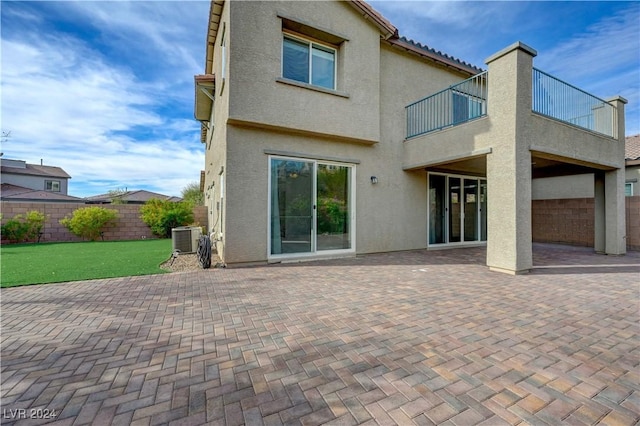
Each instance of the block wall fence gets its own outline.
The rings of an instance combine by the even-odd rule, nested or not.
[[[550,242],[592,247],[594,243],[594,198],[580,198],[577,199],[532,200],[532,216],[533,242]],[[58,221],[78,208],[86,207],[89,205],[78,203],[64,204],[58,203],[18,202],[3,202],[0,203],[3,216],[3,223],[17,214],[23,214],[33,209],[42,212],[48,217],[41,242],[81,241],[81,239],[73,235]],[[104,240],[128,240],[154,237],[147,225],[140,218],[139,210],[141,205],[123,204],[125,205],[101,205],[118,211],[119,217],[115,225],[105,230]],[[632,250],[640,250],[640,196],[626,197],[626,223],[627,249]],[[195,206],[194,211],[194,223],[208,228],[206,206]]]
[[[2,224],[16,215],[25,213],[34,210],[44,213],[47,218],[40,242],[67,242],[82,241],[82,239],[70,233],[64,226],[60,224],[59,220],[70,214],[77,209],[86,207],[97,206],[118,211],[118,218],[115,225],[106,228],[104,234],[104,241],[133,240],[151,238],[156,238],[148,227],[140,218],[140,209],[143,205],[133,204],[111,205],[90,205],[82,203],[54,203],[32,202],[10,202],[2,201],[0,205],[3,217]],[[194,206],[194,224],[207,227],[207,206]]]
[[[532,227],[533,241],[540,242],[561,243],[582,246],[594,247],[594,198],[578,198],[576,199],[560,199],[538,200],[532,201]],[[631,197],[625,197],[626,205],[626,244],[628,250],[640,250],[640,195]]]

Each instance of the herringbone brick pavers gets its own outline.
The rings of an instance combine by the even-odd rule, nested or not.
[[[484,249],[465,249],[436,252],[417,251],[366,256],[350,259],[237,269],[212,270],[5,289],[1,290],[2,424],[205,424],[246,425],[295,424],[406,424],[489,425],[512,424],[637,424],[640,420],[640,252],[621,257],[598,256],[586,249],[536,244],[534,252],[537,267],[530,275],[512,276],[489,272],[484,265]]]

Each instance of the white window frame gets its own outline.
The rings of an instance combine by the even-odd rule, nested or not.
[[[326,43],[322,43],[311,39],[292,34],[291,32],[283,32],[283,36],[281,46],[281,70],[280,74],[283,79],[294,81],[297,83],[307,84],[311,86],[333,91],[337,90],[338,51],[336,47]],[[309,74],[307,77],[307,81],[303,82],[296,80],[289,79],[284,76],[284,43],[287,38],[296,41],[307,44],[309,52]],[[326,87],[313,84],[313,54],[312,50],[314,45],[333,51],[333,87]]]
[[[634,183],[632,182],[626,182],[625,185],[625,196],[633,196],[634,192]],[[627,187],[631,188],[630,189],[629,193],[627,195]]]
[[[316,158],[300,157],[292,157],[276,155],[267,155],[268,167],[268,176],[267,229],[267,238],[266,242],[267,258],[269,262],[276,262],[289,259],[310,258],[322,258],[348,256],[356,253],[356,234],[357,230],[356,215],[356,173],[357,165],[353,163],[330,161]],[[312,245],[313,251],[306,253],[295,253],[271,254],[271,197],[272,185],[271,181],[272,171],[272,159],[309,162],[314,163],[313,172],[313,187],[314,191],[313,196],[313,205],[317,206],[317,173],[318,164],[339,166],[344,167],[350,167],[351,171],[350,176],[350,201],[349,199],[350,219],[351,247],[347,249],[323,250],[318,251],[316,245],[317,207],[312,210],[313,214]]]
[[[45,191],[52,192],[61,192],[61,182],[58,180],[45,180]],[[48,187],[50,183],[51,188],[48,188]],[[57,186],[57,189],[54,188]]]

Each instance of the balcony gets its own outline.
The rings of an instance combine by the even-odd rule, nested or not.
[[[617,138],[617,130],[615,124],[617,120],[615,108],[610,103],[554,77],[533,67],[532,111],[536,113],[568,124],[613,138]]]
[[[613,138],[617,138],[617,117],[615,107],[608,102],[533,67],[532,74],[532,112],[583,129]],[[488,87],[488,72],[485,71],[446,89],[406,106],[406,139],[411,138],[464,123],[487,115]]]
[[[417,136],[463,123],[487,115],[487,94],[488,90],[487,79],[488,73],[485,71],[464,81],[409,105],[406,108],[407,124],[406,133],[408,138]]]

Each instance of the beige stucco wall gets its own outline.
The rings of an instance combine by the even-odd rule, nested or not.
[[[441,68],[382,43],[377,29],[354,14],[350,6],[338,3],[316,2],[261,3],[263,9],[258,13],[256,4],[243,4],[231,7],[234,26],[231,30],[232,56],[230,63],[230,112],[226,138],[226,188],[225,235],[234,236],[224,241],[225,261],[230,264],[267,261],[267,244],[269,191],[268,182],[269,152],[291,152],[310,159],[336,158],[356,162],[355,171],[356,251],[362,253],[425,248],[427,239],[427,192],[425,171],[402,171],[404,133],[406,124],[404,107],[420,98],[463,79],[462,75]],[[279,14],[343,35],[349,39],[341,48],[342,71],[338,76],[338,90],[349,94],[349,98],[279,83],[282,30]],[[266,41],[259,48],[248,42],[256,37]],[[379,184],[371,185],[370,176],[377,176]],[[370,140],[373,144],[359,143],[362,139]],[[239,31],[237,22],[245,22],[242,27]]]
[[[231,6],[231,16],[234,27],[231,34],[231,41],[235,47],[230,63],[230,74],[234,77],[229,114],[232,120],[266,124],[279,127],[328,134],[373,142],[380,139],[379,40],[379,30],[356,14],[351,6],[337,2],[271,2],[227,2],[226,7]],[[277,81],[281,78],[282,22],[278,15],[342,36],[348,40],[339,45],[337,87],[334,95]]]
[[[565,176],[534,179],[532,182],[532,200],[561,199],[594,198],[594,174],[581,174],[579,175]]]
[[[216,242],[219,255],[224,257],[225,241],[226,197],[221,199],[222,190],[221,186],[222,182],[220,172],[226,169],[227,161],[227,128],[226,123],[228,118],[229,102],[229,94],[234,82],[229,73],[229,58],[233,49],[232,40],[230,36],[233,30],[229,21],[230,13],[229,2],[225,2],[221,17],[219,30],[214,49],[214,61],[211,73],[216,75],[215,101],[213,106],[210,130],[207,132],[205,154],[205,202],[208,212],[209,231]],[[226,42],[227,69],[223,81],[222,64],[222,55],[221,38],[224,30]]]

